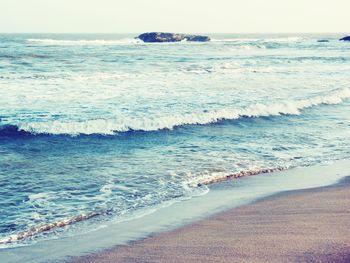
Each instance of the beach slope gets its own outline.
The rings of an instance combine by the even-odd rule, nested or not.
[[[97,262],[350,262],[350,178],[348,177],[336,185],[312,189],[287,192],[263,199],[254,203],[230,210],[200,222],[166,233],[161,234],[139,241],[127,246],[119,247],[73,261],[78,263]]]

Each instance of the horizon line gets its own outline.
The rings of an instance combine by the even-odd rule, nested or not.
[[[169,31],[158,31],[154,30],[156,31],[151,31],[129,32],[0,32],[0,34],[138,34],[148,32],[146,33],[153,32],[165,32],[174,33],[193,34],[350,34],[350,33],[344,32],[338,31],[340,32],[300,32],[296,31],[290,32],[241,32],[191,32]]]

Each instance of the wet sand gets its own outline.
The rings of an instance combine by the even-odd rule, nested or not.
[[[350,178],[349,176],[336,185],[306,190],[300,190],[281,193],[258,201],[254,203],[230,210],[188,226],[183,227],[173,231],[156,235],[130,244],[126,246],[122,246],[89,256],[76,259],[72,261],[77,263],[98,262],[217,262],[350,262]]]

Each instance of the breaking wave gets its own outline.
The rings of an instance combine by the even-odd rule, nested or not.
[[[23,134],[36,134],[65,135],[77,136],[75,135],[90,135],[94,134],[109,135],[113,135],[119,133],[133,131],[145,131],[170,130],[176,127],[187,125],[203,125],[215,123],[226,120],[236,120],[242,118],[250,118],[269,117],[285,115],[300,115],[302,110],[319,105],[325,105],[338,104],[343,102],[350,97],[350,89],[344,89],[327,96],[319,96],[307,99],[269,104],[258,103],[254,105],[238,109],[224,109],[187,114],[180,115],[143,118],[133,118],[121,117],[113,119],[99,119],[83,121],[69,122],[56,121],[42,122],[17,123],[0,127],[0,135]]]
[[[217,39],[213,39],[210,41],[215,42],[261,42],[296,42],[301,41],[304,39],[301,37],[277,37],[275,38],[235,38]]]
[[[27,41],[36,44],[46,45],[50,45],[77,46],[82,46],[89,45],[93,46],[112,45],[129,45],[142,43],[142,41],[132,38],[125,38],[127,39],[113,40],[105,40],[101,39],[91,40],[67,40],[47,39],[27,39]]]

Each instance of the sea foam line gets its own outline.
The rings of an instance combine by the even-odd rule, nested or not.
[[[2,239],[0,239],[0,245],[4,245],[16,242],[22,241],[29,238],[36,236],[42,233],[51,231],[58,228],[62,228],[73,224],[76,223],[90,219],[98,216],[108,214],[108,211],[104,212],[98,212],[94,211],[94,212],[83,214],[67,219],[53,223],[50,223],[42,225],[37,227],[33,227],[28,230],[6,237]]]
[[[127,39],[113,40],[106,40],[102,39],[90,40],[82,40],[84,39],[78,40],[67,40],[47,39],[27,39],[27,41],[35,44],[48,45],[54,45],[71,46],[75,46],[96,45],[121,45],[138,44],[143,42],[139,40],[131,38],[125,38]]]
[[[250,170],[242,171],[234,173],[228,175],[220,174],[216,176],[212,176],[208,178],[202,179],[196,181],[191,183],[190,186],[195,187],[200,187],[204,185],[209,185],[226,181],[236,179],[247,176],[252,176],[262,174],[284,171],[290,168],[286,167],[276,167],[274,168],[262,168]]]
[[[28,132],[34,134],[67,135],[75,136],[80,134],[87,135],[95,134],[108,135],[114,135],[117,133],[132,131],[154,131],[168,129],[170,130],[176,127],[187,125],[202,125],[216,123],[225,120],[234,120],[242,118],[253,118],[286,115],[300,115],[302,110],[316,106],[326,104],[324,105],[338,104],[343,102],[350,97],[350,88],[334,92],[334,94],[326,96],[319,96],[312,98],[293,101],[289,101],[271,104],[264,104],[260,103],[240,109],[223,109],[212,111],[179,115],[155,117],[151,118],[130,118],[121,116],[114,119],[101,119],[71,122],[53,121],[44,122],[12,123],[8,124],[17,126],[19,131]]]
[[[105,211],[93,211],[89,213],[86,213],[53,223],[50,223],[35,227],[33,227],[25,231],[0,239],[0,245],[7,245],[13,243],[19,242],[39,235],[40,234],[52,231],[56,229],[65,227],[100,216],[111,214],[109,210]],[[250,170],[242,171],[235,173],[227,175],[212,176],[208,178],[204,179],[200,179],[196,181],[190,182],[187,183],[188,187],[195,188],[203,186],[223,182],[229,180],[237,179],[241,177],[248,176],[277,172],[289,169],[286,167],[277,167],[275,168],[269,168]]]
[[[278,37],[274,38],[233,38],[211,39],[212,42],[296,42],[301,41],[304,39],[301,37]]]

